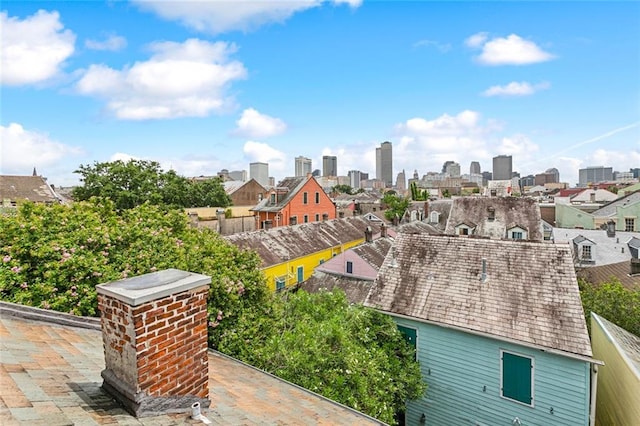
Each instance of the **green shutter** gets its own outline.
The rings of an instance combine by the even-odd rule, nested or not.
[[[413,348],[415,351],[417,348],[417,330],[412,328],[407,327],[400,325],[398,325],[398,329],[403,336],[404,338]],[[418,358],[413,358],[416,359]]]
[[[502,352],[502,395],[507,398],[512,399],[530,405],[532,404],[532,396],[531,392],[532,386],[532,362],[531,358],[520,356],[505,352]]]

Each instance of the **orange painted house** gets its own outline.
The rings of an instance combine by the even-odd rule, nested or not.
[[[267,229],[275,227],[299,224],[303,223],[324,221],[336,218],[336,206],[318,183],[313,176],[309,175],[305,177],[290,177],[283,180],[274,188],[268,190],[266,196],[257,206],[252,209],[256,218],[256,229]]]

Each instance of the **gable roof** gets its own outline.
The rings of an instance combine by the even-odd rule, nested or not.
[[[507,225],[516,224],[528,231],[527,240],[543,241],[542,221],[540,209],[535,199],[531,198],[501,197],[461,197],[454,199],[445,230],[445,234],[455,234],[455,228],[463,223],[476,228],[475,235],[484,236],[497,239],[506,238]],[[493,209],[494,219],[489,221],[488,210]]]
[[[348,218],[331,220],[319,222],[305,223],[298,225],[277,227],[272,229],[241,233],[226,236],[222,237],[227,241],[243,249],[256,251],[262,260],[262,267],[269,267],[289,260],[298,258],[360,239],[364,238],[366,229],[369,225],[374,233],[379,232],[379,225],[357,216]]]
[[[115,424],[138,425],[179,425],[202,424],[190,419],[189,414],[171,414],[139,418],[131,416],[101,388],[102,382],[101,371],[105,368],[103,342],[97,318],[81,318],[90,328],[60,325],[60,320],[69,317],[70,323],[79,322],[78,317],[0,302],[0,349],[0,380],[2,391],[0,422],[7,425],[22,424],[32,426]],[[363,414],[292,384],[220,353],[209,350],[209,397],[212,406],[202,413],[216,424],[317,424],[320,419],[330,425],[383,424]]]
[[[572,197],[571,202],[591,202],[593,196],[593,201],[599,203],[612,201],[617,199],[617,195],[605,189],[593,189],[589,188],[591,189],[586,189]]]
[[[640,275],[630,275],[631,268],[629,260],[625,261],[598,266],[584,267],[577,270],[577,276],[594,285],[598,285],[609,281],[613,277],[620,281],[622,285],[629,289],[635,288],[640,290]]]
[[[590,316],[600,324],[601,328],[606,334],[609,340],[613,342],[622,357],[636,375],[640,381],[640,337],[633,334],[627,331],[593,312]]]
[[[506,340],[588,357],[592,355],[571,253],[568,245],[557,245],[541,242],[484,239],[399,233],[395,240],[394,247],[387,256],[364,304],[382,311]],[[485,258],[487,264],[488,280],[481,281],[482,262]]]
[[[223,182],[223,186],[225,191],[227,195],[231,195],[239,190],[245,186],[250,184],[257,185],[262,188],[263,192],[267,191],[258,181],[252,178],[247,181],[236,181],[232,180]]]
[[[300,190],[309,183],[317,187],[318,192],[327,195],[324,191],[313,177],[287,177],[278,183],[274,190],[278,194],[282,193],[282,195],[277,198],[276,203],[272,205],[268,195],[255,207],[251,210],[258,211],[278,212],[290,202]]]
[[[0,204],[4,200],[16,201],[21,200],[27,200],[35,202],[59,202],[58,197],[42,176],[24,176],[0,175]]]
[[[591,213],[595,217],[612,217],[616,216],[618,207],[626,207],[636,203],[640,203],[640,191],[636,191],[629,194],[623,197],[609,203],[597,210]]]

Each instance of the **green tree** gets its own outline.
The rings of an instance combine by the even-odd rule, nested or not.
[[[414,360],[415,350],[407,344],[390,317],[372,309],[350,304],[342,291],[311,293],[299,291],[273,303],[273,308],[259,321],[250,317],[244,317],[238,328],[221,337],[220,351],[231,353],[248,363],[390,424],[395,424],[395,413],[403,410],[406,401],[422,396],[426,387],[422,381],[418,363]]]
[[[411,197],[413,201],[424,201],[428,200],[430,195],[428,191],[425,189],[419,189],[417,186],[416,182],[411,182],[410,188],[411,192]]]
[[[640,286],[633,289],[629,289],[625,287],[615,278],[611,278],[608,282],[596,285],[591,284],[582,279],[579,279],[579,285],[583,307],[588,327],[590,328],[590,313],[594,312],[630,332],[640,337]]]
[[[21,304],[89,316],[97,315],[97,297],[95,288],[97,284],[169,268],[176,268],[205,274],[212,277],[209,304],[211,326],[210,341],[213,346],[217,344],[218,336],[228,328],[233,329],[238,318],[243,312],[262,309],[262,304],[269,304],[270,296],[259,268],[260,261],[255,253],[241,250],[227,243],[216,233],[208,229],[194,229],[189,226],[187,216],[180,210],[168,210],[147,203],[128,210],[117,211],[113,202],[95,198],[93,202],[81,202],[68,206],[60,205],[48,206],[24,203],[13,216],[0,215],[0,286],[0,299]]]
[[[409,205],[409,200],[396,194],[391,192],[386,192],[382,199],[382,203],[387,207],[384,213],[386,219],[391,221],[395,218],[401,219],[404,215]]]
[[[349,195],[353,195],[354,193],[353,189],[350,185],[342,184],[337,184],[339,185],[335,185],[332,189],[333,192],[349,194]]]
[[[93,197],[100,197],[109,199],[113,201],[117,209],[130,209],[147,202],[156,205],[168,205],[182,208],[211,206],[226,207],[231,204],[230,197],[226,194],[219,178],[202,181],[193,181],[178,175],[172,170],[164,172],[156,161],[132,160],[125,162],[119,160],[111,162],[97,162],[92,165],[82,165],[74,172],[81,175],[82,186],[74,187],[73,194],[74,199],[78,201],[86,201]]]

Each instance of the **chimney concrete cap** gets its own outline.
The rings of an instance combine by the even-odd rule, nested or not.
[[[165,297],[180,292],[207,285],[211,283],[211,277],[204,275],[176,269],[168,269],[107,283],[96,286],[98,294],[107,295],[126,303],[131,306],[137,306],[147,302]]]

